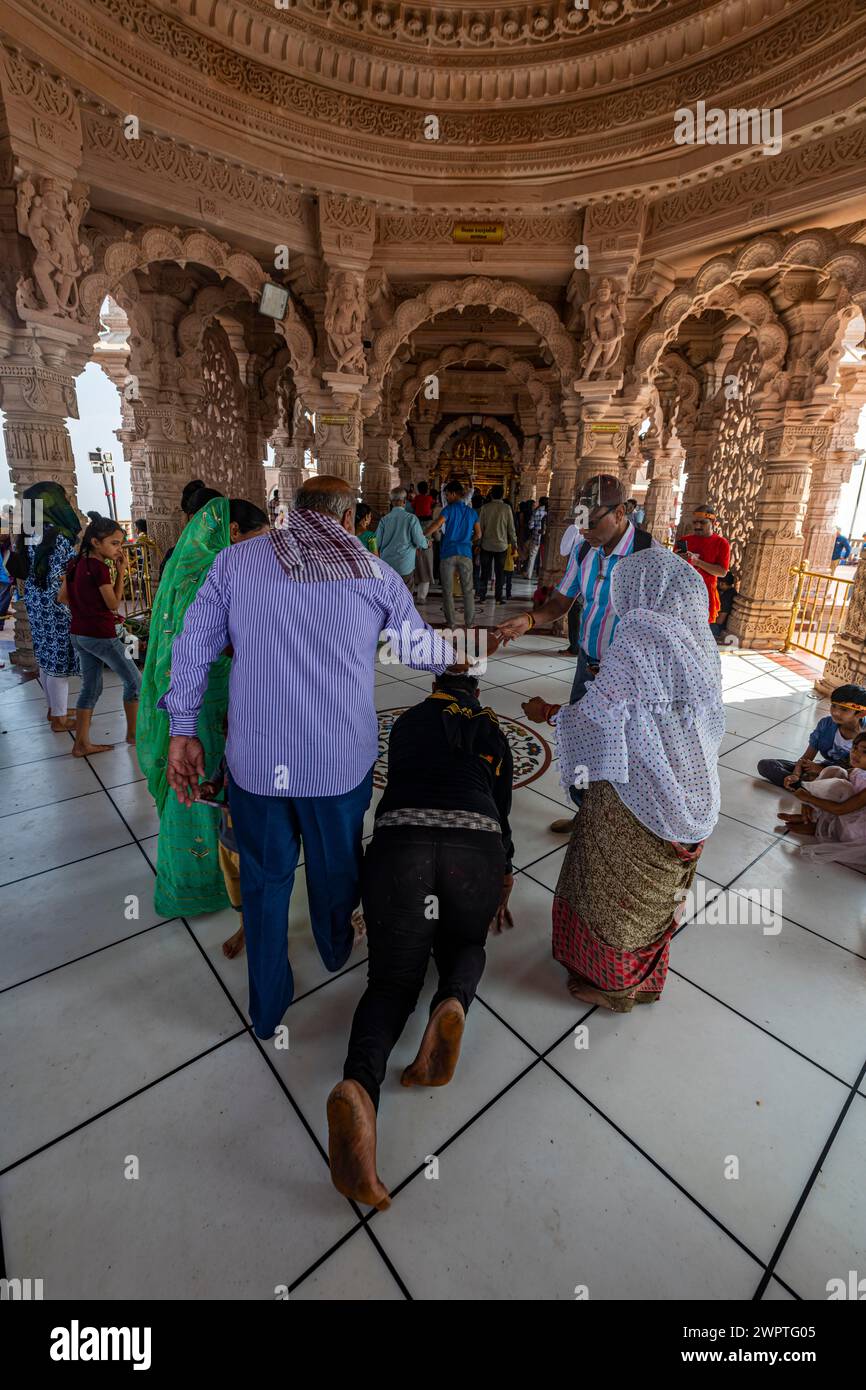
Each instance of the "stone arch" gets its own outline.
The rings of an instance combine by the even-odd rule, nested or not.
[[[686,299],[685,291],[675,291],[671,299],[678,295],[677,303],[668,314],[662,315],[667,300],[656,315],[653,323],[639,339],[635,351],[635,372],[639,379],[652,382],[661,369],[661,362],[688,318],[699,316],[707,310],[721,310],[729,317],[741,319],[754,333],[762,360],[761,385],[771,381],[782,369],[788,344],[788,333],[779,320],[769,296],[759,289],[742,291],[731,281],[710,290],[704,295]]]
[[[536,331],[547,346],[560,373],[564,390],[572,391],[577,368],[577,342],[564,326],[556,311],[517,282],[493,280],[487,277],[470,277],[457,281],[440,281],[432,284],[421,294],[400,304],[389,324],[377,334],[370,356],[369,383],[364,394],[368,411],[375,409],[388,368],[395,354],[420,325],[453,308],[460,310],[469,305],[499,309],[511,313]]]
[[[499,434],[511,450],[513,464],[518,471],[521,466],[522,446],[507,424],[493,416],[482,416],[480,428],[486,428]],[[437,435],[431,439],[430,451],[436,461],[449,439],[464,429],[473,427],[470,415],[462,415],[446,423]]]
[[[502,369],[525,387],[534,404],[541,428],[552,427],[552,415],[555,408],[547,384],[540,379],[537,369],[529,362],[516,356],[508,349],[477,341],[460,345],[448,345],[436,357],[426,358],[402,385],[396,412],[396,423],[401,433],[415,400],[427,378],[451,366],[471,362],[480,362]]]
[[[659,306],[649,327],[637,341],[634,360],[637,377],[650,381],[664,350],[672,342],[686,318],[716,307],[745,320],[755,331],[763,361],[762,383],[770,380],[781,370],[788,339],[767,295],[760,291],[739,288],[749,275],[758,270],[771,274],[796,270],[818,272],[823,278],[838,280],[842,291],[837,313],[846,323],[859,310],[866,309],[866,248],[842,241],[832,230],[821,228],[785,235],[768,231],[727,254],[714,256],[703,265],[689,283],[674,289]],[[833,344],[828,342],[827,372],[833,369]],[[785,335],[785,346],[779,354],[780,335]]]
[[[82,313],[97,322],[101,303],[107,294],[116,295],[120,282],[132,272],[158,261],[169,261],[184,266],[192,262],[212,270],[223,280],[233,280],[245,290],[249,299],[255,303],[268,276],[256,258],[246,251],[239,251],[205,231],[146,225],[133,234],[129,230],[121,238],[108,232],[94,237],[95,267],[81,282],[80,299]],[[285,318],[280,321],[274,320],[275,330],[285,338],[297,383],[301,390],[315,390],[316,359],[313,341],[290,296]]]

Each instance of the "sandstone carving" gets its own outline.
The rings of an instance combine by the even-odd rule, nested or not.
[[[74,197],[56,179],[44,177],[36,183],[27,175],[17,186],[17,222],[19,233],[29,238],[34,247],[33,278],[38,295],[34,299],[33,286],[26,281],[20,289],[29,307],[38,307],[58,316],[72,315],[77,311],[79,299],[78,282],[82,272],[90,268],[92,259],[89,249],[80,239],[79,226],[89,204],[84,196]]]

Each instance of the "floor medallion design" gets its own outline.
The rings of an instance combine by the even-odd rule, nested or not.
[[[514,789],[527,785],[537,779],[550,765],[552,756],[550,745],[538,732],[517,720],[503,716],[498,716],[500,726],[508,739],[512,753],[514,768],[513,785]],[[391,729],[395,721],[408,707],[399,707],[378,712],[378,732],[379,744],[377,760],[374,766],[374,786],[381,789],[386,784],[387,748]]]

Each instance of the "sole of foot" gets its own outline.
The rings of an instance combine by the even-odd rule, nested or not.
[[[343,1196],[381,1211],[390,1207],[390,1197],[376,1170],[376,1117],[372,1102],[363,1087],[358,1082],[342,1081],[334,1087],[327,1101],[328,1143],[332,1184]]]
[[[105,751],[111,751],[115,745],[87,745],[82,747],[73,746],[72,752],[73,756],[81,758],[90,756]]]
[[[465,1024],[465,1015],[462,1005],[456,1000],[450,999],[442,1002],[434,1011],[427,1025],[416,1058],[402,1073],[401,1082],[403,1086],[435,1087],[447,1084],[453,1076],[459,1056]]]
[[[549,828],[552,832],[560,834],[571,833],[577,822],[577,815],[558,819],[550,824]]]

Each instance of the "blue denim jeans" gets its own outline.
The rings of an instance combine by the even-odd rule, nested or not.
[[[124,684],[123,697],[124,703],[138,701],[141,685],[141,676],[132,659],[128,656],[123,642],[118,638],[96,638],[72,634],[71,641],[78,655],[82,680],[76,708],[93,710],[103,690],[103,666],[107,666],[121,676]]]

